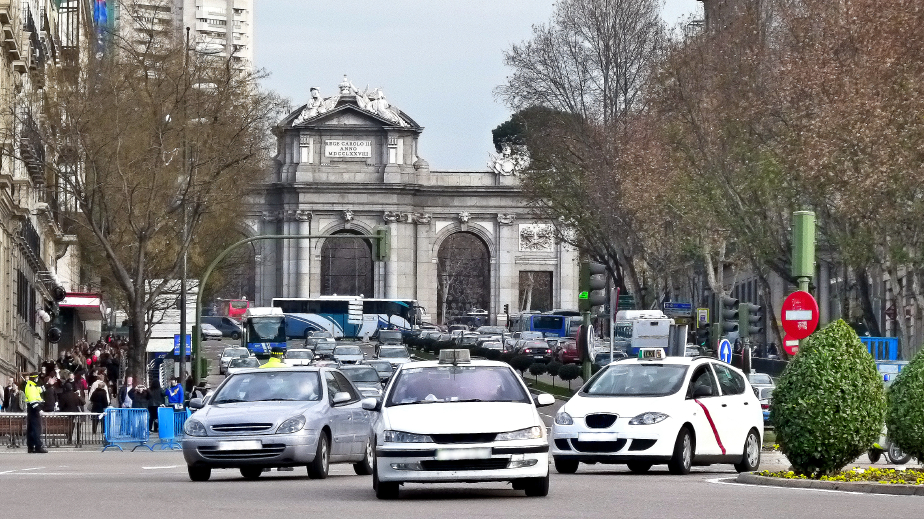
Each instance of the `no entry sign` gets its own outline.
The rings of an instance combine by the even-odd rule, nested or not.
[[[799,350],[799,340],[790,338],[790,336],[786,335],[783,340],[783,347],[787,354],[792,355],[790,356],[797,354]]]
[[[817,327],[819,318],[819,311],[817,303],[810,293],[803,291],[796,291],[789,295],[784,302],[782,306],[782,325],[788,339],[793,340],[800,340],[805,338],[815,331]]]

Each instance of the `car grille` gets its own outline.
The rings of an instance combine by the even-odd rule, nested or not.
[[[490,458],[492,459],[470,460],[424,460],[420,461],[422,469],[428,471],[443,471],[466,470],[492,470],[503,469],[507,467],[509,460],[505,458]]]
[[[273,427],[273,423],[237,423],[233,424],[216,424],[211,426],[211,429],[216,432],[235,434],[248,434],[267,431]]]
[[[652,447],[656,442],[656,440],[650,439],[634,439],[630,445],[629,451],[641,451],[646,450]]]
[[[440,444],[461,444],[484,443],[493,442],[496,437],[497,433],[475,433],[471,434],[432,434],[430,435],[434,442]]]
[[[567,439],[556,439],[554,440],[556,447],[560,450],[572,450],[570,445]]]
[[[610,442],[582,442],[572,438],[571,443],[575,450],[582,452],[594,453],[617,452],[621,450],[625,445],[627,440],[623,439]]]
[[[264,444],[261,449],[221,451],[217,447],[211,446],[200,446],[197,450],[202,457],[211,460],[231,461],[240,460],[255,460],[272,458],[278,456],[284,452],[286,446],[283,444]]]
[[[590,414],[585,417],[585,423],[589,428],[600,429],[607,428],[613,425],[617,419],[617,415],[609,414]]]

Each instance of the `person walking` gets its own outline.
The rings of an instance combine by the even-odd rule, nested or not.
[[[6,412],[15,413],[19,413],[24,412],[24,408],[25,406],[23,394],[18,385],[14,383],[14,381],[11,377],[9,384],[5,389],[4,394],[4,408]]]
[[[28,374],[26,383],[23,390],[25,401],[27,408],[27,447],[29,453],[48,453],[42,443],[42,424],[41,417],[42,409],[45,403],[42,393],[42,389],[38,384],[38,372]]]
[[[118,401],[119,407],[126,408],[133,408],[131,395],[133,394],[133,377],[129,376],[125,378],[125,383],[119,390],[119,397]]]
[[[95,435],[101,420],[101,415],[110,404],[110,399],[107,382],[101,378],[94,382],[90,389],[90,412],[94,413],[92,431]],[[103,430],[105,433],[105,422]]]
[[[177,409],[182,409],[184,402],[184,390],[177,377],[173,377],[171,380],[171,386],[167,390],[167,403],[173,406]]]

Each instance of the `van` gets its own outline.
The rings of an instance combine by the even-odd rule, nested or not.
[[[229,317],[215,316],[201,316],[201,322],[209,324],[221,331],[223,337],[229,337],[235,340],[239,339],[241,337],[242,329],[240,324],[235,320]]]

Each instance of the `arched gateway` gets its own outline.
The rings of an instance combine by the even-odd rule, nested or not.
[[[330,235],[336,233],[368,234],[382,225],[391,231],[391,247],[387,261],[374,261],[372,247],[363,240],[285,240],[260,242],[257,266],[257,304],[268,305],[273,297],[315,297],[325,294],[416,300],[433,323],[454,313],[479,308],[489,311],[488,322],[496,323],[505,303],[515,313],[522,300],[521,279],[535,278],[521,273],[539,272],[549,277],[551,304],[558,308],[577,308],[577,253],[552,238],[551,225],[533,218],[522,197],[515,169],[498,167],[481,171],[434,171],[419,154],[418,140],[423,128],[401,110],[389,103],[380,89],[359,91],[345,77],[334,95],[324,96],[318,88],[306,94],[310,101],[281,120],[274,132],[278,141],[272,173],[257,194],[259,202],[251,214],[252,224],[263,234]],[[466,281],[456,287],[449,278],[455,277]]]

